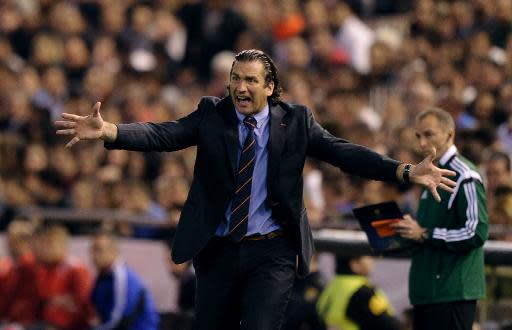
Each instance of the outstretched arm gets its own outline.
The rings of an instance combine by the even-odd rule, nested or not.
[[[312,113],[307,108],[308,147],[307,154],[313,157],[327,162],[350,174],[354,174],[362,177],[376,180],[389,181],[404,181],[404,170],[406,165],[381,155],[370,149],[333,136],[319,125],[314,119]],[[456,183],[445,176],[455,176],[456,172],[436,167],[433,163],[435,156],[435,149],[431,153],[423,161],[410,167],[409,177],[409,181],[413,183],[425,186],[430,190],[437,201],[441,200],[436,188],[438,187],[449,192],[453,192],[452,187],[456,187]]]
[[[92,109],[92,113],[87,116],[81,116],[67,113],[63,113],[62,116],[63,120],[54,122],[58,130],[55,132],[59,135],[69,135],[73,137],[66,145],[66,147],[71,147],[78,142],[82,140],[93,140],[100,139],[109,142],[115,141],[117,137],[117,126],[102,119],[100,112],[101,102],[96,102]]]
[[[69,135],[73,136],[66,146],[70,147],[82,140],[104,140],[106,149],[120,149],[136,151],[174,151],[183,149],[193,145],[197,144],[198,132],[205,111],[214,107],[212,100],[208,98],[203,98],[198,106],[197,110],[184,117],[174,121],[155,123],[145,123],[115,124],[104,121],[100,114],[100,101],[95,104],[90,115],[86,116],[81,116],[65,113],[62,116],[64,120],[55,122],[58,129],[56,134],[63,135]]]

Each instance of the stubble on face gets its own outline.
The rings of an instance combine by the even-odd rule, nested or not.
[[[265,78],[265,70],[263,65],[264,64],[257,60],[255,61],[246,61],[240,62],[236,61],[233,66],[230,76],[229,89],[232,100],[237,110],[244,115],[253,115],[263,110],[267,103],[267,98],[273,93],[273,82],[266,83]]]

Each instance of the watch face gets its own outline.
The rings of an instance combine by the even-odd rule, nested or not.
[[[410,170],[412,165],[410,164],[406,164],[404,168],[403,175],[403,181],[405,182],[409,182],[410,180],[409,173],[410,175]]]

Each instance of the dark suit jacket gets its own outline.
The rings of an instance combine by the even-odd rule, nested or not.
[[[196,145],[197,153],[193,179],[187,200],[182,211],[173,245],[173,260],[177,263],[182,263],[195,257],[213,236],[219,224],[225,217],[225,211],[234,194],[238,144],[238,122],[232,101],[229,97],[221,99],[210,97],[203,97],[200,102],[196,111],[177,121],[160,123],[138,123],[118,125],[118,138],[114,143],[104,143],[109,150],[114,148],[141,151],[173,151]],[[303,275],[308,273],[310,259],[313,252],[313,242],[312,235],[303,201],[303,181],[302,174],[306,156],[310,156],[327,162],[346,172],[375,180],[396,181],[396,170],[398,162],[382,156],[365,147],[334,137],[315,121],[310,110],[303,106],[280,102],[270,106],[270,127],[267,187],[267,201],[274,217],[291,237],[299,258],[298,272]]]

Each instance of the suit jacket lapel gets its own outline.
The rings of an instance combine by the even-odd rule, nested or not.
[[[230,97],[228,96],[221,101],[219,105],[221,114],[224,119],[225,124],[224,135],[224,139],[226,150],[226,154],[228,158],[228,162],[230,167],[230,171],[232,179],[234,180],[237,167],[237,154],[239,142],[238,131],[238,119],[235,113],[234,106],[231,101]]]
[[[268,145],[268,150],[269,154],[268,161],[267,186],[270,187],[272,182],[274,182],[274,178],[277,174],[278,169],[283,148],[285,144],[286,139],[286,135],[287,123],[283,120],[286,113],[284,109],[278,104],[270,106],[270,135]]]

